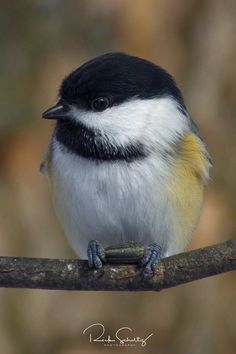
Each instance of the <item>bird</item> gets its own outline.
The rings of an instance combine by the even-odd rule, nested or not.
[[[88,260],[88,266],[95,270],[101,269],[106,262],[104,247],[130,242],[137,242],[143,245],[144,251],[140,264],[146,274],[153,272],[160,259],[182,252],[187,248],[199,219],[205,188],[209,180],[209,173],[212,163],[210,154],[197,126],[186,107],[182,94],[173,77],[163,68],[145,59],[120,52],[112,52],[95,57],[74,70],[63,80],[59,90],[57,103],[42,114],[43,118],[56,120],[55,127],[41,166],[41,171],[47,175],[50,183],[55,211],[72,248],[79,257]]]

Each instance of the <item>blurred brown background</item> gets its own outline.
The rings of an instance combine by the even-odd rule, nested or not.
[[[1,89],[0,110],[0,254],[12,256],[56,257],[74,257],[54,216],[47,181],[37,170],[54,124],[41,119],[41,112],[54,103],[59,85],[64,76],[83,62],[97,55],[110,51],[123,51],[149,59],[169,70],[176,78],[183,92],[187,106],[198,124],[208,145],[214,161],[210,186],[207,192],[200,222],[190,248],[202,247],[236,237],[236,185],[236,121],[235,117],[236,75],[235,65],[236,61],[236,2],[232,0],[134,0],[87,0],[82,1],[36,0],[2,1],[0,15],[0,85]],[[235,274],[229,273],[157,293],[98,293],[0,289],[0,354],[51,354],[100,353],[120,350],[124,354],[129,352],[144,353],[234,354],[236,346],[236,289]],[[146,348],[105,348],[97,343],[90,344],[87,337],[82,334],[83,329],[94,322],[102,322],[111,336],[118,327],[129,326],[141,337],[154,332]]]

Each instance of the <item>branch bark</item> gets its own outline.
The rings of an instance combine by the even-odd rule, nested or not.
[[[0,287],[15,288],[51,289],[58,290],[87,290],[120,291],[157,291],[175,286],[236,269],[236,240],[231,240],[224,243],[179,254],[161,260],[155,270],[154,274],[150,277],[143,277],[141,268],[137,265],[137,261],[143,256],[143,249],[140,245],[134,244],[124,246],[116,248],[112,247],[106,249],[106,256],[108,263],[100,270],[90,270],[87,265],[87,261],[74,259],[51,259],[0,257]]]

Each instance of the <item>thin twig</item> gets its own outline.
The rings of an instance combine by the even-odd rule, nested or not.
[[[12,257],[0,257],[0,287],[17,288],[51,289],[58,290],[82,290],[125,291],[157,291],[175,286],[236,269],[236,240],[231,240],[224,243],[175,255],[161,260],[155,270],[153,276],[149,277],[143,277],[142,269],[138,266],[137,262],[142,256],[143,252],[143,248],[136,244],[126,245],[125,247],[111,248],[106,249],[106,257],[108,261],[101,270],[96,271],[88,268],[87,261],[74,259],[47,259]],[[122,264],[116,264],[122,261]]]

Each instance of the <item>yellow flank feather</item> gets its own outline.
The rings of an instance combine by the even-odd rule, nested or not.
[[[176,251],[182,251],[186,246],[191,236],[193,230],[198,220],[203,198],[204,185],[208,179],[210,163],[207,158],[206,148],[199,138],[193,133],[189,133],[182,139],[176,156],[173,162],[173,167],[171,177],[168,185],[170,189],[171,201],[174,206],[174,227],[177,233],[178,237],[176,237],[177,247]]]
[[[189,133],[183,138],[179,147],[179,157],[178,162],[184,166],[199,178],[203,182],[207,182],[209,175],[209,171],[210,163],[207,158],[207,153],[206,148],[202,141],[193,133]]]

